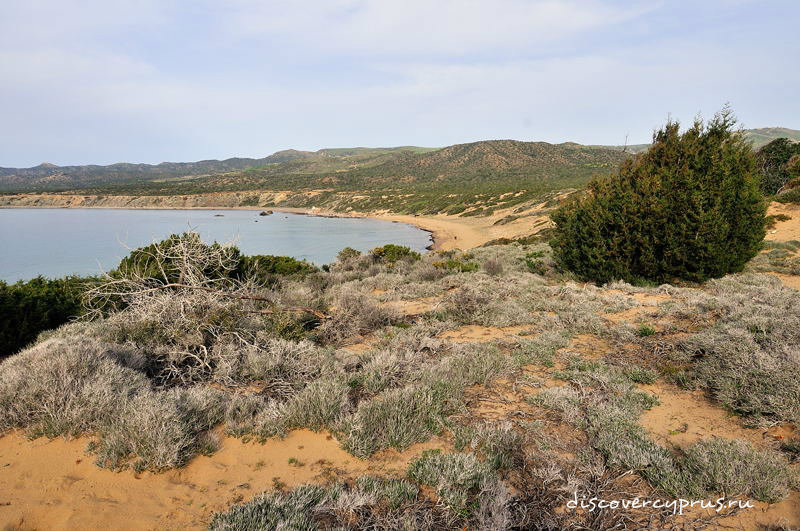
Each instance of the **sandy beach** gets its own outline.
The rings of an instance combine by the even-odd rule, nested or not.
[[[51,194],[21,194],[0,196],[0,208],[99,208],[122,209],[150,209],[154,210],[177,209],[264,210],[328,217],[367,217],[409,224],[432,233],[433,250],[466,249],[477,247],[497,238],[516,238],[534,233],[551,225],[543,204],[533,206],[525,211],[514,213],[515,219],[507,223],[497,224],[500,220],[512,214],[516,207],[496,211],[492,216],[466,217],[443,215],[430,216],[399,214],[385,211],[363,212],[355,211],[341,212],[318,208],[301,208],[278,206],[263,206],[273,201],[279,203],[285,192],[262,192],[260,206],[238,206],[242,199],[240,192],[201,194],[186,196],[102,196]]]

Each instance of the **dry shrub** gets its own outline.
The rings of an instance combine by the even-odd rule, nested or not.
[[[25,428],[31,436],[77,435],[91,431],[119,414],[121,406],[127,398],[149,389],[149,381],[138,369],[142,359],[135,350],[121,346],[106,344],[90,338],[71,337],[66,339],[51,339],[25,350],[0,364],[0,432],[13,428]]]
[[[483,264],[483,268],[486,273],[491,276],[499,276],[503,274],[504,269],[502,264],[498,259],[493,258],[486,260]]]
[[[363,293],[346,289],[339,294],[335,301],[332,317],[324,322],[316,331],[318,337],[325,342],[336,343],[346,338],[369,333],[388,325],[397,319],[396,313],[389,308],[381,307]]]

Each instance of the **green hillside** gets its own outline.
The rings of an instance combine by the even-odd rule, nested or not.
[[[610,173],[626,158],[648,148],[647,144],[627,146],[587,146],[570,142],[559,144],[510,140],[489,140],[435,148],[405,146],[385,148],[331,148],[314,151],[284,150],[260,159],[235,158],[222,161],[211,160],[192,163],[124,164],[61,167],[47,164],[25,169],[0,168],[0,193],[33,192],[73,192],[96,195],[172,196],[216,192],[287,191],[279,206],[323,207],[335,210],[387,210],[401,213],[483,215],[518,204],[540,199],[557,190],[582,187],[594,177]],[[783,128],[766,128],[745,131],[756,147],[778,137],[800,139],[800,131]],[[254,196],[241,206],[261,206],[259,198]]]
[[[800,130],[778,127],[773,127],[771,128],[766,128],[750,129],[745,132],[746,136],[752,143],[755,149],[757,149],[770,142],[778,138],[787,138],[796,141],[800,141]]]
[[[466,213],[472,215],[488,214],[500,207],[508,207],[556,190],[584,186],[592,177],[610,172],[629,155],[618,151],[569,143],[555,145],[542,142],[525,142],[510,140],[492,140],[456,145],[434,150],[427,149],[322,150],[311,155],[280,163],[270,163],[247,169],[206,176],[143,182],[106,187],[84,188],[82,193],[140,195],[181,195],[212,192],[234,192],[264,190],[293,191],[280,206],[310,207],[315,206],[341,210],[385,210],[408,213]],[[314,190],[313,195],[301,193]]]

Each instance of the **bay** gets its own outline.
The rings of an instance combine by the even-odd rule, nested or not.
[[[0,280],[11,282],[29,279],[39,275],[54,278],[71,274],[90,275],[113,269],[130,250],[162,239],[173,233],[197,230],[205,242],[228,242],[233,240],[246,255],[265,254],[290,256],[320,265],[332,262],[343,247],[350,247],[363,251],[389,243],[405,245],[422,252],[431,242],[430,233],[409,225],[370,218],[336,218],[277,212],[267,216],[259,216],[259,210],[138,210],[112,209],[0,209]]]

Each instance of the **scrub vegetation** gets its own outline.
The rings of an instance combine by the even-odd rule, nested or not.
[[[400,468],[331,469],[292,489],[275,477],[255,496],[237,497],[223,510],[207,515],[210,530],[337,529],[641,530],[646,529],[718,530],[741,513],[689,512],[677,520],[670,509],[621,507],[616,510],[587,511],[568,508],[575,495],[605,499],[753,499],[761,516],[797,499],[800,405],[800,294],[774,275],[797,275],[797,241],[764,242],[764,206],[750,149],[733,130],[725,112],[705,127],[698,123],[682,136],[674,123],[657,134],[651,150],[626,163],[617,175],[554,216],[559,225],[553,244],[531,238],[472,249],[418,253],[394,244],[363,253],[347,248],[322,269],[281,257],[243,257],[235,247],[205,243],[191,231],[135,251],[108,275],[82,287],[79,318],[38,335],[33,344],[0,362],[0,435],[17,429],[31,437],[86,436],[96,465],[110,469],[161,472],[186,465],[200,454],[213,457],[224,437],[264,443],[308,429],[328,435],[351,457],[376,465],[393,456]],[[406,156],[410,168],[425,157],[436,173],[451,167],[447,149]],[[297,447],[287,461],[295,473],[315,466]],[[656,237],[673,221],[680,239],[659,243]],[[677,223],[676,201],[689,200],[685,226]],[[688,196],[666,194],[654,175]],[[691,233],[696,243],[688,253],[683,237]],[[677,158],[693,171],[675,172]],[[256,178],[271,178],[266,168]]]
[[[557,265],[548,244],[491,246],[465,252],[433,252],[420,256],[395,247],[362,254],[346,250],[326,270],[264,278],[234,274],[240,264],[232,247],[205,245],[192,233],[172,237],[152,248],[145,269],[122,268],[86,292],[88,315],[41,336],[34,345],[0,364],[0,430],[23,429],[29,436],[92,435],[90,449],[100,467],[158,471],[182,466],[198,454],[214,454],[222,425],[225,435],[265,441],[299,428],[330,431],[348,453],[365,460],[386,449],[403,450],[437,437],[449,444],[417,455],[402,474],[335,477],[294,489],[265,487],[264,493],[214,516],[210,529],[431,528],[637,529],[651,521],[670,522],[668,513],[634,510],[593,513],[560,510],[576,490],[611,499],[623,496],[745,496],[768,502],[782,501],[798,485],[791,452],[780,445],[708,436],[680,449],[662,445],[636,419],[659,402],[657,385],[705,390],[714,407],[726,407],[751,426],[798,421],[800,295],[766,274],[744,273],[713,281],[702,287],[636,287],[621,281],[602,287],[579,283]],[[447,335],[476,326],[496,331],[487,341],[460,341]],[[402,304],[422,299],[438,301],[421,314],[404,314]],[[465,270],[434,265],[447,261],[493,265]],[[578,348],[578,339],[589,337],[601,355]],[[708,516],[697,516],[686,525],[707,529]],[[370,336],[369,348],[353,350],[347,346]],[[620,321],[614,316],[641,311],[647,314]],[[505,388],[510,393],[497,403],[496,391]],[[531,254],[541,265],[530,271]]]

